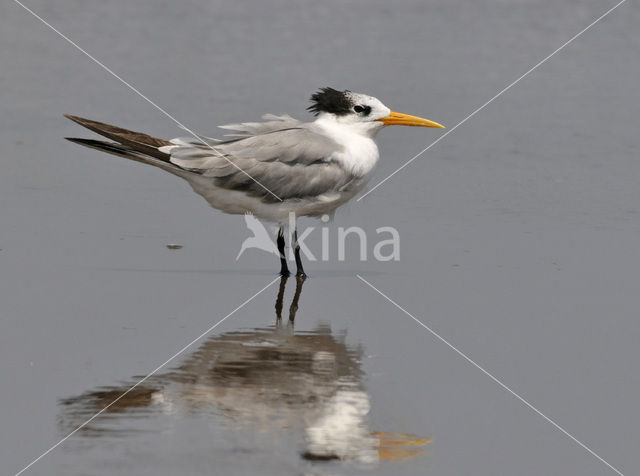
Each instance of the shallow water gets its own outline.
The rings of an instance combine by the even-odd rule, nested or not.
[[[208,458],[226,458],[229,451],[255,465],[263,464],[265,449],[278,444],[270,450],[280,452],[278,459],[300,456],[300,466],[313,471],[313,462],[339,461],[345,465],[366,468],[384,461],[408,460],[422,454],[430,439],[411,435],[374,431],[369,428],[370,398],[364,386],[362,364],[364,348],[345,345],[345,334],[334,333],[328,324],[320,324],[311,331],[297,331],[292,314],[288,320],[277,319],[274,325],[266,328],[235,330],[209,338],[183,359],[182,364],[170,371],[156,374],[128,392],[139,378],[120,386],[104,387],[60,400],[60,433],[69,433],[108,405],[105,414],[82,428],[76,443],[84,452],[83,458],[73,465],[93,465],[94,447],[102,447],[106,442],[126,440],[128,445],[136,445],[153,440],[155,444],[166,445],[176,438],[203,437],[199,432],[205,429],[204,449]],[[117,467],[127,466],[131,474],[167,472],[166,461],[159,466],[154,462],[141,468],[138,461],[119,461]],[[171,469],[180,473],[183,462]],[[200,429],[194,435],[192,425]]]
[[[615,473],[356,277],[363,277],[626,475],[637,471],[640,382],[637,377],[640,262],[638,244],[640,200],[637,122],[639,66],[638,8],[629,1],[367,197],[342,209],[329,227],[329,262],[309,262],[293,326],[288,320],[297,282],[288,280],[278,321],[276,310],[280,288],[273,255],[252,249],[234,261],[248,232],[242,219],[213,211],[183,183],[168,174],[67,143],[62,136],[92,136],[61,116],[72,113],[171,138],[183,132],[171,121],[12,2],[3,8],[0,57],[2,164],[0,176],[1,427],[0,458],[3,473],[14,474],[90,416],[269,284],[273,284],[28,470],[25,474],[230,474],[575,475]],[[331,86],[374,94],[395,110],[427,117],[452,127],[613,5],[592,1],[334,2],[96,2],[33,1],[26,4],[190,128],[215,136],[215,124],[256,119],[265,112],[305,117],[306,98],[316,87]],[[378,135],[382,158],[374,184],[439,137],[439,130],[389,128]],[[400,262],[371,260],[377,227],[394,226],[401,235]],[[360,261],[355,241],[349,242],[345,262],[337,258],[337,227],[360,226],[368,233],[368,260]],[[322,223],[304,221],[314,227],[307,245],[319,255]]]

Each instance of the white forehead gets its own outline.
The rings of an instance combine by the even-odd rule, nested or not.
[[[389,110],[381,101],[374,97],[364,94],[352,92],[346,92],[346,96],[356,105],[360,104],[369,106],[376,110]]]

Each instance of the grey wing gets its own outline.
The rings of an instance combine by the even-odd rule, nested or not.
[[[227,136],[238,137],[246,137],[265,134],[270,132],[303,126],[302,122],[297,120],[286,114],[279,116],[271,114],[266,114],[261,117],[266,121],[262,122],[250,122],[221,125],[220,128],[232,131],[234,132],[230,134],[226,134]]]
[[[273,201],[316,196],[335,191],[342,191],[354,178],[338,164],[331,161],[332,155],[342,147],[329,138],[316,132],[311,127],[285,116],[289,119],[258,123],[245,123],[226,127],[240,131],[242,138],[223,142],[205,138],[207,146],[193,138],[177,139],[171,142],[177,145],[162,148],[171,154],[170,162],[204,177],[211,177],[216,186],[231,190],[240,190],[267,201]]]

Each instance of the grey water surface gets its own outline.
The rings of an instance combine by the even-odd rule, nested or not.
[[[354,475],[607,475],[615,472],[358,278],[362,277],[625,475],[639,473],[640,376],[640,149],[638,113],[640,104],[640,15],[637,4],[629,0],[361,201],[346,205],[329,225],[304,219],[303,226],[314,226],[306,245],[319,256],[326,225],[330,259],[306,264],[310,276],[298,290],[296,320],[288,320],[298,283],[292,277],[281,287],[275,256],[252,248],[235,259],[248,232],[243,219],[214,211],[182,181],[161,171],[64,142],[64,136],[94,137],[61,115],[71,113],[167,138],[186,135],[176,124],[14,2],[4,2],[0,22],[0,132],[3,147],[0,169],[0,472],[15,474],[231,312],[218,326],[23,473],[38,475]],[[318,87],[329,86],[373,94],[395,110],[426,117],[451,128],[616,3],[590,0],[334,1],[98,1],[26,0],[26,5],[189,128],[215,137],[218,123],[258,120],[263,113],[286,113],[305,119],[308,96]],[[382,156],[373,186],[448,130],[389,127],[377,136]],[[396,227],[401,237],[400,261],[380,262],[372,257],[379,227]],[[345,261],[338,260],[338,227],[360,226],[367,232],[367,259],[361,262],[356,240],[350,239]]]

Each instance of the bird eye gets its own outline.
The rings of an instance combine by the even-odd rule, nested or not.
[[[362,113],[366,116],[367,115],[371,112],[371,107],[367,106],[357,105],[353,107],[354,112],[358,113]]]

